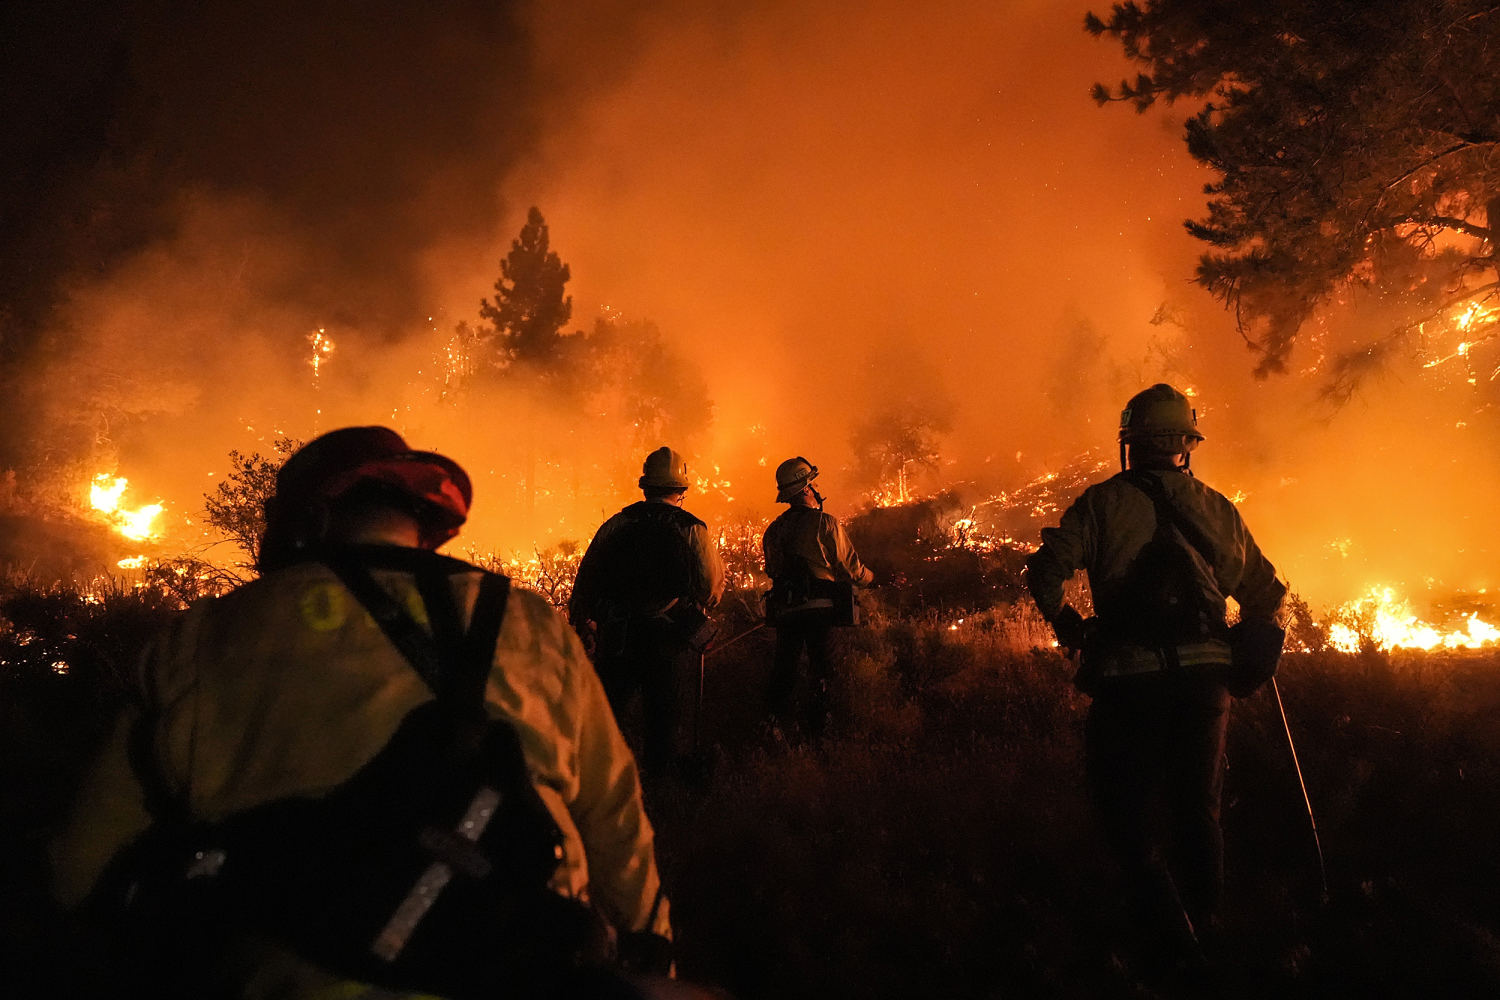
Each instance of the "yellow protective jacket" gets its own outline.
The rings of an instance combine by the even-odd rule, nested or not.
[[[158,638],[142,661],[141,703],[125,712],[81,792],[70,822],[52,846],[56,895],[67,906],[82,901],[112,856],[150,824],[141,781],[131,766],[128,741],[142,724],[161,776],[194,817],[210,822],[281,797],[319,795],[342,783],[373,758],[412,709],[432,698],[432,692],[335,575],[321,564],[306,563],[279,570],[215,600],[197,604]],[[564,858],[552,884],[561,895],[590,898],[616,927],[671,935],[666,900],[652,910],[660,888],[650,824],[644,812],[636,767],[592,668],[573,630],[539,595],[513,588],[508,601],[486,693],[487,710],[515,727],[534,783],[564,834]],[[376,568],[373,576],[425,625],[426,617],[411,574]],[[481,574],[478,570],[450,577],[466,623],[473,610]]]
[[[1120,474],[1086,489],[1062,516],[1058,527],[1043,529],[1041,547],[1028,560],[1026,582],[1042,614],[1051,622],[1063,607],[1063,584],[1080,568],[1086,572],[1098,615],[1105,620],[1112,618],[1110,600],[1125,579],[1131,563],[1156,533],[1156,508],[1150,497]],[[1212,544],[1211,571],[1216,592],[1204,594],[1222,605],[1225,596],[1235,597],[1245,620],[1272,620],[1287,590],[1259,549],[1232,501],[1181,470],[1154,470],[1174,508]],[[1119,649],[1101,673],[1105,675],[1153,672],[1164,667],[1159,658],[1147,649]],[[1214,639],[1178,647],[1179,661],[1183,666],[1228,665],[1228,642]]]
[[[814,580],[848,580],[858,585],[870,584],[874,575],[860,560],[846,532],[835,517],[819,509],[802,505],[793,505],[770,523],[763,537],[763,551],[767,575],[774,581],[787,577],[805,566]]]

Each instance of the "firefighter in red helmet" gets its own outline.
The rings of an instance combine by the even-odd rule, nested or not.
[[[1188,458],[1203,439],[1190,399],[1168,384],[1156,384],[1128,401],[1119,421],[1122,472],[1082,492],[1053,528],[1043,529],[1041,547],[1027,560],[1026,579],[1030,592],[1063,648],[1082,652],[1076,684],[1092,697],[1086,729],[1086,771],[1095,805],[1147,934],[1147,964],[1201,965],[1202,946],[1217,926],[1223,886],[1223,843],[1219,816],[1230,693],[1247,694],[1253,685],[1240,686],[1241,648],[1270,645],[1269,666],[1273,670],[1283,634],[1275,622],[1286,588],[1259,549],[1233,503],[1192,475]],[[1086,572],[1096,616],[1086,621],[1064,601],[1064,584],[1079,568]],[[1226,596],[1239,602],[1241,624],[1226,626]]]
[[[53,851],[58,895],[68,904],[113,893],[137,907],[154,896],[174,900],[178,931],[196,936],[192,908],[217,900],[200,923],[226,932],[190,955],[146,969],[158,995],[241,996],[483,994],[502,979],[510,996],[553,996],[575,977],[615,974],[578,968],[584,960],[604,962],[610,935],[596,913],[640,954],[664,955],[671,930],[635,765],[579,640],[544,599],[434,550],[455,535],[468,516],[473,489],[461,466],[441,454],[411,449],[396,431],[358,426],[321,435],[286,460],[269,503],[258,579],[189,611],[158,639],[143,662],[139,703],[120,720]]]

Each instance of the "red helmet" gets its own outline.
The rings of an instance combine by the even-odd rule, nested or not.
[[[349,494],[356,486],[379,484],[407,502],[420,527],[423,547],[434,549],[453,537],[466,519],[472,502],[472,483],[458,463],[438,453],[410,449],[398,433],[383,426],[341,428],[316,438],[291,455],[278,472],[275,494],[267,508],[267,539],[276,542],[291,541],[293,548],[308,545],[313,539],[295,537],[304,533],[298,527],[316,510],[323,509]],[[267,554],[263,544],[262,565]]]

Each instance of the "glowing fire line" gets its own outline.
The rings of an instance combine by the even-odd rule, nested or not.
[[[1409,601],[1398,596],[1392,587],[1374,586],[1366,595],[1339,608],[1328,628],[1329,645],[1343,652],[1357,652],[1366,639],[1382,650],[1401,648],[1420,650],[1478,648],[1500,643],[1500,629],[1480,619],[1476,611],[1468,616],[1463,630],[1444,630],[1420,620],[1412,610]]]

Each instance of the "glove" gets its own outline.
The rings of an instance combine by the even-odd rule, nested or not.
[[[1050,622],[1059,645],[1069,650],[1081,650],[1085,642],[1085,623],[1080,614],[1070,605],[1065,605]]]
[[[674,951],[673,942],[667,938],[648,931],[626,932],[618,937],[618,960],[621,967],[629,972],[665,976],[671,975],[674,965]]]
[[[596,658],[598,646],[598,624],[592,620],[583,620],[574,624],[574,628],[580,639],[587,655],[591,660]]]

